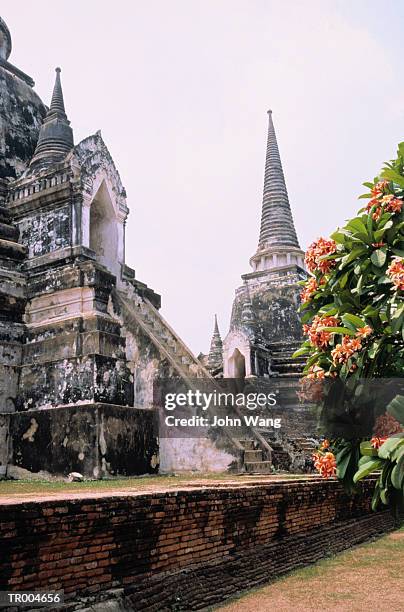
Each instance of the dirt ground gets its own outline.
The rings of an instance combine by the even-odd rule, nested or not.
[[[215,611],[232,612],[317,612],[322,609],[331,612],[404,612],[404,528],[371,543],[360,546],[301,570],[297,570],[268,586],[250,592],[224,606],[216,607]]]

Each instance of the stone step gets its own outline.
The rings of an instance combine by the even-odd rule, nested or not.
[[[271,461],[260,461],[256,462],[247,462],[244,464],[246,473],[268,474],[273,472],[273,465]]]
[[[301,374],[296,372],[291,373],[289,372],[286,373],[282,372],[280,372],[278,378],[293,378],[297,380],[297,379],[301,378]]]
[[[290,371],[295,372],[299,372],[303,371],[304,364],[296,363],[290,363],[286,364],[273,364],[272,367],[273,370],[279,373],[290,372]]]
[[[273,356],[272,359],[272,367],[280,365],[297,364],[304,364],[307,360],[303,357],[293,358],[289,356],[281,356],[277,357]]]
[[[262,462],[263,456],[262,458],[263,452],[260,450],[245,450],[244,453],[244,462]]]

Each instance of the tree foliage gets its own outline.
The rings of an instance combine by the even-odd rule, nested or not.
[[[351,387],[363,379],[400,378],[404,376],[404,144],[400,143],[396,160],[385,164],[380,176],[365,184],[368,191],[359,198],[365,203],[356,216],[332,234],[329,239],[320,238],[311,245],[306,254],[306,264],[311,276],[303,285],[301,311],[306,339],[294,356],[307,355],[307,360],[304,372],[306,380],[339,380]],[[337,475],[349,487],[353,488],[360,479],[376,471],[380,472],[373,502],[374,509],[380,504],[395,505],[404,495],[404,396],[399,396],[381,406],[372,439],[360,440],[353,435],[348,439],[334,439],[326,452],[335,454]],[[321,469],[321,457],[326,454],[320,450],[318,462]]]

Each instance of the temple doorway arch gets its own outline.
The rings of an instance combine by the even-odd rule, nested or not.
[[[245,359],[244,355],[240,352],[238,348],[236,348],[231,356],[229,360],[229,373],[231,378],[244,379],[246,375],[246,366]]]
[[[89,246],[95,253],[98,261],[110,271],[116,274],[118,266],[118,223],[115,212],[108,189],[104,180],[100,186],[91,204],[90,213],[90,235]]]

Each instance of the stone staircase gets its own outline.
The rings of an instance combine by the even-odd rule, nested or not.
[[[187,382],[195,378],[201,378],[210,377],[209,373],[175,332],[149,300],[145,298],[130,301],[124,292],[116,292],[120,304],[126,321],[132,324],[139,325],[162,354],[167,359],[174,370],[181,378]]]
[[[272,460],[265,460],[263,451],[259,448],[254,440],[248,439],[241,439],[239,440],[244,450],[244,466],[245,472],[255,474],[264,474],[273,473],[274,467]]]
[[[299,342],[286,343],[284,342],[276,342],[270,344],[270,348],[272,360],[271,368],[279,377],[296,379],[301,377],[305,362],[305,357],[292,358],[292,354],[301,346]]]
[[[218,382],[194,355],[153,305],[147,298],[140,298],[135,295],[130,297],[127,292],[115,290],[113,296],[118,304],[126,327],[139,326],[159,351],[167,360],[176,374],[192,388],[195,386],[194,379],[199,378],[208,379],[212,384],[212,390],[217,387]],[[273,471],[272,462],[272,448],[258,430],[252,427],[245,427],[243,433],[244,437],[236,438],[234,432],[222,427],[223,432],[242,457],[242,470],[251,473],[269,473]],[[233,411],[238,414],[238,408],[233,405]]]
[[[260,432],[266,440],[270,445],[272,449],[272,457],[273,469],[281,471],[288,471],[290,467],[291,463],[291,457],[289,453],[285,448],[281,441],[278,440],[272,430],[267,430],[261,429]]]

